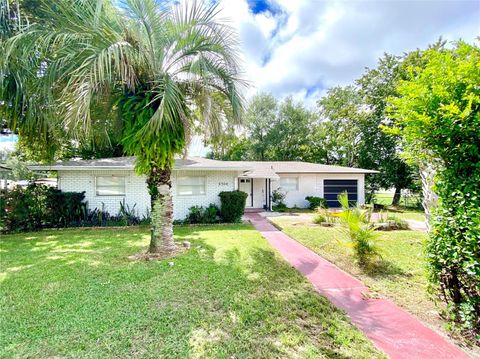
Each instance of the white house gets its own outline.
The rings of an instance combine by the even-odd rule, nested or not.
[[[330,207],[338,206],[337,197],[340,192],[347,191],[351,200],[361,204],[365,203],[365,174],[378,172],[370,170],[292,161],[223,161],[194,157],[176,160],[172,175],[172,185],[174,204],[174,219],[183,219],[187,216],[189,208],[195,205],[207,206],[211,203],[220,205],[219,192],[224,191],[239,190],[247,193],[246,208],[271,209],[271,195],[276,188],[286,194],[285,202],[288,207],[306,207],[309,203],[305,200],[305,196],[316,196],[326,198]],[[150,197],[148,193],[145,177],[137,175],[134,171],[134,156],[94,160],[78,160],[43,166],[29,166],[34,170],[49,170],[58,172],[58,188],[63,191],[85,192],[89,209],[103,208],[112,214],[117,213],[123,201],[130,206],[135,205],[139,215],[144,215],[150,206]]]

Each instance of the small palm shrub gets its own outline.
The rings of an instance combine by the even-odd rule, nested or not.
[[[348,236],[356,258],[361,266],[366,266],[371,263],[372,259],[380,254],[374,240],[375,238],[374,226],[369,221],[369,213],[361,210],[357,207],[350,207],[347,193],[344,192],[338,196],[338,198],[343,210],[339,215],[340,223],[346,232]]]

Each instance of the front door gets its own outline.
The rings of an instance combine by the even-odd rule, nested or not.
[[[239,179],[239,190],[244,192],[248,195],[246,199],[246,207],[252,207],[252,179],[248,178],[243,178]]]

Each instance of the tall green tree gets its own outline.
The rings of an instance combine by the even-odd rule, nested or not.
[[[261,93],[254,96],[250,101],[247,107],[242,128],[236,134],[226,131],[227,137],[222,140],[224,146],[221,150],[214,144],[214,150],[211,154],[213,158],[232,160],[307,160],[309,152],[309,137],[314,119],[313,113],[305,108],[301,103],[295,103],[290,96],[279,103],[271,94]]]
[[[398,88],[399,96],[389,99],[395,127],[389,130],[400,137],[408,158],[419,166],[422,171],[434,169],[433,188],[425,179],[424,190],[428,199],[433,191],[439,197],[431,219],[430,237],[427,246],[427,259],[431,283],[449,305],[448,316],[458,322],[460,326],[480,342],[480,85],[480,46],[458,42],[452,50],[432,48],[420,54],[421,65],[408,67],[409,78],[401,82]],[[427,203],[426,210],[430,212]]]
[[[306,156],[308,152],[309,143],[308,139],[312,124],[314,121],[314,116],[312,112],[305,108],[303,104],[299,102],[295,102],[291,97],[287,97],[281,102],[277,115],[272,124],[269,132],[267,136],[267,142],[270,148],[270,152],[269,159],[273,160],[294,161],[299,161],[306,160]]]
[[[270,94],[260,93],[252,98],[248,105],[245,114],[244,127],[248,141],[248,157],[252,160],[266,160],[269,156],[268,152],[272,151],[271,145],[268,140],[269,133],[273,124],[277,118],[278,106],[277,100]]]
[[[170,253],[175,249],[172,227],[173,210],[171,188],[171,174],[175,156],[182,154],[192,129],[209,128],[209,133],[220,128],[218,121],[226,119],[238,121],[242,108],[242,99],[238,88],[243,84],[238,63],[237,36],[230,26],[220,20],[218,6],[194,1],[182,3],[163,3],[152,0],[127,0],[118,4],[107,0],[62,0],[43,2],[42,12],[49,15],[39,24],[34,24],[3,42],[1,48],[3,54],[0,69],[2,75],[1,98],[4,103],[1,110],[9,122],[9,127],[18,130],[20,136],[50,148],[52,137],[62,136],[79,142],[100,143],[109,140],[110,134],[116,134],[126,155],[136,155],[136,172],[146,175],[152,202],[152,235],[149,251]],[[229,105],[232,116],[218,116],[225,104]]]
[[[334,87],[328,90],[326,95],[317,102],[320,119],[318,134],[326,134],[323,144],[327,150],[328,163],[346,166],[353,167],[358,165],[358,157],[359,147],[362,140],[362,133],[360,130],[360,124],[365,120],[366,114],[363,110],[363,104],[362,99],[357,89],[353,85],[342,87]]]
[[[358,167],[380,170],[380,174],[369,177],[371,190],[375,190],[379,188],[396,188],[391,205],[399,205],[401,190],[412,187],[416,174],[416,170],[407,164],[401,156],[401,148],[399,144],[398,137],[380,130],[380,126],[388,126],[392,120],[386,110],[389,97],[397,97],[397,84],[406,77],[404,63],[405,59],[393,55],[385,54],[379,60],[376,68],[367,68],[365,73],[356,82],[364,107],[368,114],[360,124],[360,130],[362,137],[358,152]]]

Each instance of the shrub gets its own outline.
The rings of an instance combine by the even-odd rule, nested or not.
[[[119,211],[118,216],[121,220],[123,224],[127,226],[136,225],[140,224],[140,219],[136,214],[136,209],[135,211],[136,204],[130,207],[130,205],[125,203],[124,199],[121,203],[120,201],[120,207]]]
[[[189,208],[189,213],[186,218],[185,222],[192,224],[207,224],[219,222],[218,221],[219,208],[215,204],[211,204],[207,207],[199,206],[194,206]]]
[[[404,220],[394,215],[391,215],[391,214],[387,216],[387,221],[389,224],[392,223],[394,228],[395,229],[399,229],[404,230],[409,229],[408,223]]]
[[[277,189],[272,192],[272,201],[273,205],[272,206],[272,210],[278,212],[284,212],[288,209],[284,201],[286,194]]]
[[[45,226],[59,227],[63,227],[79,225],[85,218],[87,213],[87,207],[85,202],[84,204],[85,192],[63,192],[56,189],[50,188],[46,205],[49,209],[49,218],[46,217]]]
[[[136,214],[135,205],[131,206],[122,201],[117,215],[110,215],[102,203],[102,209],[87,210],[87,205],[84,201],[85,197],[85,192],[64,192],[48,186],[32,184],[25,188],[18,187],[10,191],[2,193],[0,199],[0,225],[3,231],[11,232],[18,231],[29,231],[43,228],[56,227],[99,226],[120,226],[135,225],[140,223],[140,219]]]
[[[379,255],[377,248],[374,241],[375,234],[373,226],[369,221],[368,212],[361,211],[358,207],[350,207],[347,193],[343,192],[338,198],[343,210],[339,215],[341,225],[343,226],[349,238],[354,251],[355,256],[361,266],[367,266],[373,258]]]
[[[33,184],[25,188],[18,187],[4,194],[4,210],[1,216],[5,227],[4,231],[24,231],[35,230],[43,227],[53,225],[51,223],[55,209],[52,203],[52,198],[54,198],[54,194],[57,190],[47,186],[37,185]]]
[[[328,208],[327,202],[325,198],[312,196],[308,196],[304,198],[309,202],[309,209],[316,210],[314,209],[321,208]]]
[[[246,199],[248,196],[246,192],[238,191],[228,191],[220,192],[221,206],[220,214],[224,222],[231,223],[235,223],[240,222],[241,218],[245,211]]]
[[[327,217],[322,214],[321,214],[317,212],[314,216],[312,222],[315,224],[319,224],[328,222],[327,221]]]

